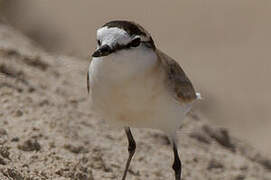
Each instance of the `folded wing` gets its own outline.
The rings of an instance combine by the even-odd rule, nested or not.
[[[198,96],[191,82],[188,78],[183,70],[177,62],[173,59],[161,51],[157,49],[157,54],[159,59],[162,64],[162,66],[165,71],[168,78],[167,78],[166,82],[170,89],[172,90],[173,94],[177,99],[180,103],[189,103],[193,101],[198,98]]]

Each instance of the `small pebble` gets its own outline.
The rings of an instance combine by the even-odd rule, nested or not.
[[[224,165],[218,161],[214,159],[212,159],[209,163],[207,168],[208,170],[215,169],[220,169],[224,168]]]
[[[33,139],[28,139],[30,140],[26,140],[23,144],[18,145],[18,149],[25,151],[38,151],[42,148],[41,147],[37,140]]]

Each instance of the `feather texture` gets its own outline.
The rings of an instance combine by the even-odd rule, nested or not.
[[[188,103],[193,101],[198,98],[197,97],[196,93],[193,86],[191,82],[188,78],[183,70],[177,62],[173,59],[161,51],[162,50],[157,49],[156,52],[157,56],[162,65],[162,67],[165,71],[167,76],[166,81],[168,82],[166,82],[169,87],[174,94],[174,95],[177,99],[179,101],[182,103]]]

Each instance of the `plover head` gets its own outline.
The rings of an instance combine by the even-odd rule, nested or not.
[[[153,40],[151,36],[144,28],[137,24],[129,21],[123,21],[117,20],[119,21],[111,21],[107,23],[97,30],[97,48],[93,54],[91,55],[94,57],[98,57],[107,56],[113,53],[118,53],[121,51],[132,51],[136,49],[137,48],[146,49],[154,51],[155,49],[155,45]]]

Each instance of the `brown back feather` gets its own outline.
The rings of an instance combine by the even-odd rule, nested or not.
[[[164,70],[165,70],[167,77],[169,88],[173,90],[173,92],[181,103],[188,103],[196,99],[197,97],[194,88],[192,84],[181,67],[180,66],[176,61],[161,51],[157,49],[156,52]]]

